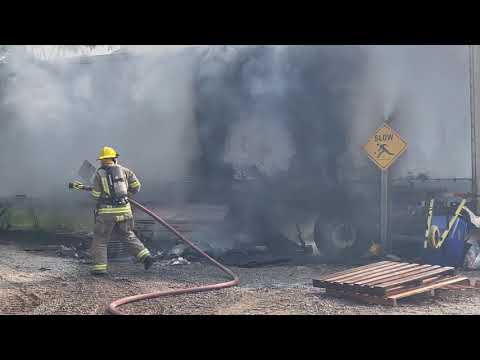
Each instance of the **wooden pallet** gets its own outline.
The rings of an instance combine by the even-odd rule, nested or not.
[[[447,288],[453,285],[470,285],[469,278],[455,274],[455,269],[451,267],[443,267],[436,265],[426,265],[386,261],[372,264],[333,274],[317,279],[313,279],[313,286],[325,289],[328,295],[350,298],[368,303],[397,306],[397,300],[423,293],[430,293],[433,297],[436,289]]]

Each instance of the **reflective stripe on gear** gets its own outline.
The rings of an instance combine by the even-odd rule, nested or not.
[[[96,264],[98,265],[93,265],[92,267],[92,271],[95,272],[106,272],[107,270],[107,264]]]
[[[101,179],[103,190],[106,194],[110,196],[110,190],[108,185],[107,178],[103,176],[101,176]]]
[[[101,192],[98,192],[94,190],[93,191],[92,189],[91,194],[94,198],[100,198],[101,194]]]
[[[143,261],[145,257],[149,256],[150,254],[149,250],[146,248],[144,249],[137,254],[137,256],[136,256],[139,261]]]
[[[130,204],[125,205],[127,206],[119,207],[102,207],[98,208],[98,214],[104,214],[123,215],[132,215],[132,213]]]
[[[134,189],[140,187],[140,183],[139,181],[135,181],[131,183],[130,186],[130,187]]]

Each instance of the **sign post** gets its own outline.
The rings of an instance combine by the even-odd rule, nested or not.
[[[386,123],[381,127],[375,133],[369,140],[367,144],[363,147],[368,156],[381,170],[381,183],[380,226],[380,241],[384,253],[391,253],[392,247],[390,232],[390,220],[391,204],[390,179],[389,168],[407,149],[407,142],[401,138],[399,134]]]
[[[381,170],[381,200],[380,212],[381,210],[380,219],[380,237],[381,243],[385,253],[391,253],[392,249],[392,246],[390,234],[390,210],[391,206],[390,199],[390,177],[389,170],[387,169],[385,170]]]

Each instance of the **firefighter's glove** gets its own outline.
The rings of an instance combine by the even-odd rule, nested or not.
[[[84,190],[85,188],[85,187],[82,183],[78,181],[74,181],[69,184],[69,187],[76,190]]]

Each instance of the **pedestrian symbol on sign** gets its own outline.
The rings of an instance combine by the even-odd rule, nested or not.
[[[379,158],[385,153],[391,156],[394,156],[395,154],[390,152],[387,148],[387,144],[378,144],[378,153],[377,158]]]

